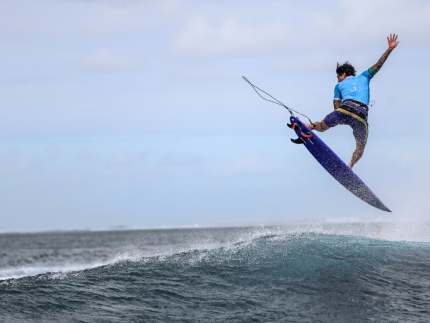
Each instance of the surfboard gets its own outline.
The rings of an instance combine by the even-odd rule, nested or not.
[[[297,124],[298,127],[293,127],[298,137],[302,139],[304,145],[313,156],[322,166],[327,172],[333,176],[336,180],[353,194],[370,205],[384,211],[391,212],[384,204],[370,189],[326,144],[313,132],[296,117],[294,116],[290,116],[291,125]]]

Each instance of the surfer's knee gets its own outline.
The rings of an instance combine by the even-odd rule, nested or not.
[[[329,129],[330,127],[327,126],[324,121],[320,121],[322,122],[315,122],[315,126],[314,129],[319,132],[323,132]]]
[[[309,129],[314,130],[319,132],[323,132],[329,129],[330,127],[325,124],[324,121],[320,121],[322,122],[317,122],[309,124],[308,123],[304,123]]]
[[[321,121],[321,124],[322,132],[328,130],[330,127],[327,125],[326,124],[324,121]]]

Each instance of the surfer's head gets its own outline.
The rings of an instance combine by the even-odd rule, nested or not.
[[[343,81],[346,77],[350,76],[354,76],[356,75],[356,71],[354,67],[347,61],[344,64],[340,65],[337,63],[336,73],[338,78],[338,82],[339,82]]]

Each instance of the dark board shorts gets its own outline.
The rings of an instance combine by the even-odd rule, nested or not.
[[[349,125],[353,130],[353,134],[356,140],[360,142],[362,145],[366,145],[367,141],[368,133],[367,112],[364,108],[358,107],[352,107],[353,105],[348,102],[345,102],[340,105],[340,107],[331,113],[326,116],[323,121],[329,128],[334,127],[338,125]]]

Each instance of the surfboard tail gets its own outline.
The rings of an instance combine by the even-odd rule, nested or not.
[[[313,132],[307,127],[295,116],[291,116],[290,119],[291,125],[298,137],[295,141],[303,140],[304,145],[317,161],[321,164],[323,168],[337,180],[343,186],[356,196],[365,202],[374,207],[387,212],[392,212],[370,189],[328,146]]]

